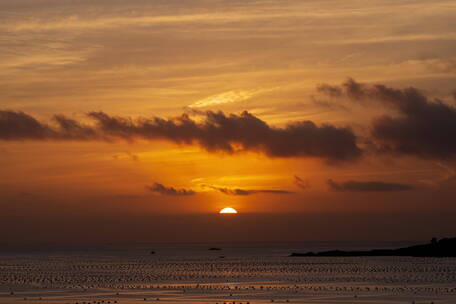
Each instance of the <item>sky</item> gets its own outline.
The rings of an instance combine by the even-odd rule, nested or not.
[[[0,2],[0,225],[0,243],[67,242],[267,241],[417,240],[454,235],[456,208],[456,2],[448,0],[436,1],[374,1],[166,0],[5,0]],[[229,205],[240,212],[230,218],[216,213]]]

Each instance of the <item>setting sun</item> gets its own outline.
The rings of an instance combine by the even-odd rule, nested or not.
[[[223,304],[345,303],[374,304],[423,303],[456,304],[456,0],[234,0],[0,0],[0,245],[0,304],[78,303]],[[56,262],[48,258],[59,254]]]
[[[235,209],[230,207],[225,207],[227,208],[223,208],[222,211],[221,209],[219,213],[222,214],[236,214],[238,213],[236,209],[235,211]]]

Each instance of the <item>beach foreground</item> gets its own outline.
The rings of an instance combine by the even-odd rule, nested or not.
[[[192,246],[169,246],[155,247],[153,252],[146,247],[53,251],[44,250],[25,253],[3,253],[0,259],[0,303],[139,303],[267,303],[456,303],[456,259],[448,258],[372,257],[314,257],[292,258],[286,256],[290,246],[231,247],[213,251],[204,245]]]

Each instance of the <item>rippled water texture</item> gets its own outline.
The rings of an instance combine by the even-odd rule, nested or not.
[[[363,258],[292,258],[287,256],[290,252],[334,248],[362,248],[352,245],[330,244],[230,245],[220,245],[220,250],[208,250],[213,244],[192,245],[158,245],[93,248],[68,248],[64,249],[34,248],[7,250],[0,254],[0,303],[135,303],[139,302],[194,303],[295,303],[414,303],[456,303],[456,259],[442,258],[371,257]]]

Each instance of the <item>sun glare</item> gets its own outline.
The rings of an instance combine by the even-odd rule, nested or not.
[[[221,209],[219,213],[222,214],[236,214],[238,213],[236,209],[235,211],[235,209],[230,207],[225,207],[227,208],[223,208],[222,211]]]

